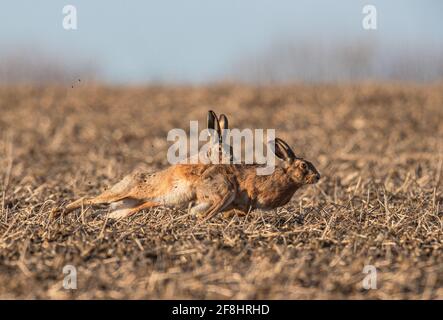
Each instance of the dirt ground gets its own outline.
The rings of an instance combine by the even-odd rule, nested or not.
[[[237,85],[222,85],[203,87],[105,87],[78,82],[74,87],[0,87],[0,298],[99,299],[105,298],[144,299],[184,298],[231,299],[443,299],[443,177],[443,85],[408,85],[382,84],[252,87]],[[208,108],[229,115],[231,128],[275,128],[278,136],[286,140],[297,154],[313,162],[322,175],[320,183],[299,190],[288,205],[273,211],[253,211],[246,217],[217,217],[203,225],[196,225],[196,218],[183,211],[160,208],[142,212],[126,220],[114,222],[106,219],[106,210],[83,209],[55,220],[50,219],[50,211],[82,196],[96,195],[135,169],[155,170],[167,167],[166,152],[170,144],[165,137],[171,128],[189,129],[189,120],[198,120],[204,128]],[[76,267],[78,282],[76,290],[65,290],[63,269],[67,264]],[[363,285],[367,264],[376,267],[376,289],[366,290]]]

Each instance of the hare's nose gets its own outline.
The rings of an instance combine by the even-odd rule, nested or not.
[[[317,173],[316,176],[316,180],[319,181],[321,177],[319,173]]]

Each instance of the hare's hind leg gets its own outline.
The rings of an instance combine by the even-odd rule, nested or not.
[[[64,213],[68,213],[77,209],[83,206],[94,205],[109,203],[118,201],[125,197],[124,194],[116,194],[110,193],[106,190],[105,192],[93,198],[86,198],[84,197],[77,200],[69,204],[65,207],[65,209]]]
[[[134,202],[127,202],[126,204],[124,203],[116,208],[112,211],[110,212],[109,217],[109,218],[114,219],[120,219],[131,216],[132,215],[143,209],[145,209],[160,206],[160,203],[154,202],[145,202],[141,204],[139,203],[141,202],[136,202],[134,206]],[[126,201],[131,199],[125,199],[122,201]]]
[[[65,209],[64,213],[68,213],[79,208],[83,206],[102,204],[116,202],[123,199],[128,197],[128,193],[136,182],[134,175],[128,175],[109,189],[97,196],[92,198],[87,198],[83,197],[67,205]]]
[[[97,204],[105,203],[107,202],[99,196],[95,198],[87,198],[83,197],[79,199],[68,204],[65,208],[64,212],[65,214],[73,211],[84,206],[92,205]]]

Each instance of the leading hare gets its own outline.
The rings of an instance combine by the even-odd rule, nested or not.
[[[164,170],[154,173],[147,173],[141,172],[129,175],[111,188],[94,198],[82,198],[66,206],[65,213],[72,211],[83,206],[105,204],[111,204],[110,218],[119,219],[132,215],[143,209],[161,206],[180,208],[190,208],[190,212],[206,220],[210,219],[220,212],[236,209],[245,212],[255,209],[269,210],[282,206],[289,202],[295,192],[302,186],[315,183],[320,179],[320,175],[312,163],[296,156],[290,147],[283,140],[276,138],[274,143],[276,155],[283,160],[283,165],[275,168],[272,174],[266,175],[257,175],[257,169],[260,165],[234,164],[184,164],[174,165]]]

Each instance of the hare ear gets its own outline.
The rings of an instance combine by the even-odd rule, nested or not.
[[[222,113],[219,117],[219,122],[221,130],[225,129],[226,131],[228,128],[228,118],[223,114]]]
[[[287,161],[291,161],[295,159],[296,159],[296,157],[294,153],[287,143],[282,140],[282,139],[277,138],[274,140],[275,146],[275,152],[276,156],[283,160]]]
[[[212,129],[216,131],[219,136],[220,136],[220,126],[219,121],[217,118],[217,116],[214,111],[210,110],[208,111],[207,122],[207,129]],[[211,131],[210,132],[211,134]]]

